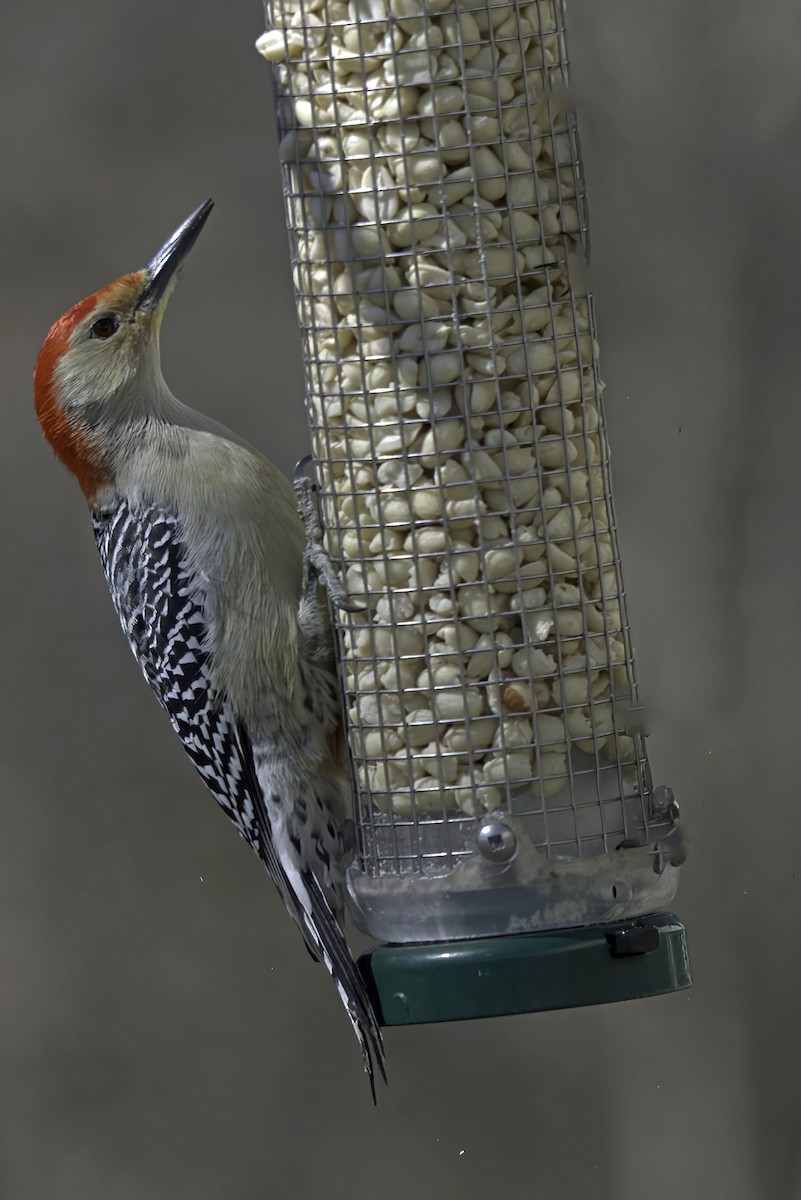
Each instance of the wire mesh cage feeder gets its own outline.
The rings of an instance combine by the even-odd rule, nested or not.
[[[672,791],[652,784],[634,668],[616,534],[593,307],[582,267],[589,251],[584,179],[569,92],[564,0],[267,0],[268,29],[259,48],[274,64],[280,148],[323,544],[351,605],[333,611],[359,850],[348,879],[348,904],[359,926],[382,945],[359,960],[386,1025],[597,1003],[675,990],[690,983],[683,926],[665,908],[674,896],[684,843]]]

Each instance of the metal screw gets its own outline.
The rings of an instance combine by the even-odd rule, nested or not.
[[[513,831],[505,824],[499,821],[491,821],[482,826],[479,830],[477,836],[478,849],[482,856],[496,863],[509,862],[516,852],[516,837]]]

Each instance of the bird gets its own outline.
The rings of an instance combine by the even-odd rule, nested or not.
[[[371,998],[350,952],[343,925],[343,878],[353,851],[353,828],[347,817],[347,782],[336,751],[341,718],[325,587],[337,602],[342,600],[321,545],[310,483],[301,470],[294,485],[277,467],[240,437],[174,398],[162,375],[159,342],[164,312],[180,272],[214,205],[208,199],[186,218],[143,269],[123,275],[76,303],[51,326],[37,357],[34,372],[34,405],[40,426],[54,453],[76,477],[90,510],[94,534],[111,599],[136,660],[205,784],[263,863],[312,954],[331,974],[360,1044],[374,1102],[376,1066],[386,1081],[380,1025]]]

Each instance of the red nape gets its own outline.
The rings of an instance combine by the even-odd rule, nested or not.
[[[34,370],[34,406],[41,427],[56,455],[76,477],[86,497],[90,499],[107,479],[96,451],[80,424],[66,415],[59,402],[55,376],[58,363],[67,348],[70,336],[76,325],[102,301],[110,302],[112,294],[137,290],[141,287],[141,271],[123,276],[93,293],[73,306],[53,324],[38,354]]]

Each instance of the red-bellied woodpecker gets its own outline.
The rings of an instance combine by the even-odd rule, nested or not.
[[[374,1059],[383,1073],[381,1036],[371,1002],[353,962],[340,924],[342,872],[348,861],[342,822],[347,786],[330,750],[339,716],[331,637],[317,577],[324,564],[313,537],[305,537],[291,485],[278,469],[238,437],[175,400],[161,375],[158,333],[177,270],[195,242],[213,205],[207,200],[178,229],[143,270],[123,276],[76,304],[53,325],[36,360],[33,393],[38,419],[57,456],[74,472],[89,504],[101,560],[116,611],[137,660],[206,785],[263,862],[310,949],[332,975],[362,1047],[372,1087]]]

